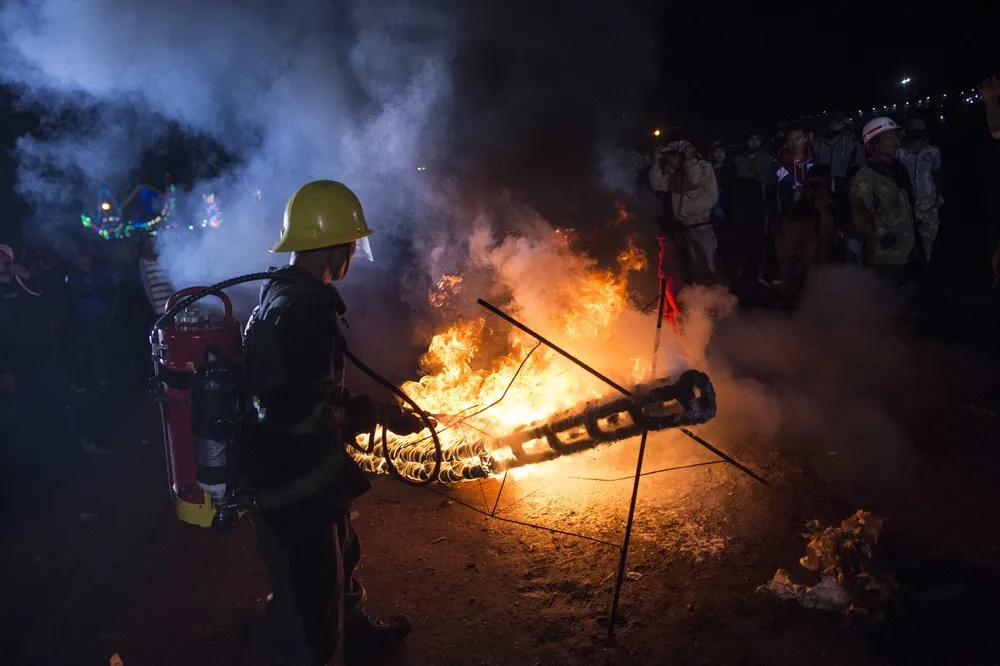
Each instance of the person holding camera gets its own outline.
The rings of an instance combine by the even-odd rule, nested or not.
[[[718,241],[711,214],[719,198],[718,185],[712,165],[699,157],[695,146],[687,141],[674,141],[656,149],[650,171],[650,185],[654,191],[662,193],[669,201],[669,211],[676,223],[676,227],[683,231],[682,237],[689,263],[689,282],[711,284],[721,282],[721,276],[716,266]]]

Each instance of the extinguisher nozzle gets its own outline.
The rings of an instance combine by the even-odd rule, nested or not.
[[[230,531],[235,525],[238,515],[237,506],[230,504],[224,504],[216,508],[216,512],[212,521],[211,528],[214,532],[221,533]]]

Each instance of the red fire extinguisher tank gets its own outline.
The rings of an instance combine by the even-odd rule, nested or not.
[[[214,512],[209,499],[197,484],[195,447],[191,427],[190,380],[204,359],[206,348],[216,347],[225,357],[234,361],[242,361],[241,323],[233,316],[231,301],[223,292],[213,294],[223,302],[222,313],[192,306],[178,313],[172,321],[152,330],[151,341],[158,379],[157,392],[161,408],[171,497],[178,506],[178,515],[181,520],[207,527]],[[164,311],[168,311],[182,299],[204,289],[204,287],[191,287],[174,293],[167,301]]]

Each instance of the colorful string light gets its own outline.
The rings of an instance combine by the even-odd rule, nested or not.
[[[106,240],[127,238],[135,231],[152,231],[158,228],[182,228],[175,215],[177,195],[175,185],[170,184],[165,195],[147,186],[139,186],[134,189],[120,207],[109,189],[103,188],[98,191],[98,201],[95,214],[80,214],[81,224]],[[201,224],[202,228],[220,228],[224,220],[217,195],[213,192],[202,195],[204,214]],[[121,209],[129,204],[136,196],[140,197],[148,219],[140,219],[128,220],[123,217]],[[247,183],[248,192],[255,201],[262,201],[262,190],[251,188]],[[154,204],[162,201],[162,206],[154,216]],[[195,225],[188,225],[187,229],[194,230]]]
[[[126,198],[123,205],[127,206],[135,197],[139,196],[148,215],[148,219],[123,220],[121,207],[117,202],[109,189],[101,188],[98,192],[98,205],[94,215],[81,214],[81,222],[84,227],[93,231],[106,240],[127,238],[135,231],[152,231],[162,225],[169,226],[177,226],[171,221],[175,200],[175,187],[171,184],[165,196],[152,188],[142,185],[135,188]],[[152,216],[153,204],[159,199],[163,199],[163,205],[158,214]]]
[[[215,194],[210,193],[203,196],[206,217],[203,220],[201,226],[204,227],[219,228],[222,224],[222,213]]]

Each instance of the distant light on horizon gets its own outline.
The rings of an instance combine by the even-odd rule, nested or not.
[[[661,135],[661,131],[658,129],[654,129],[653,134],[654,137],[658,137]]]

